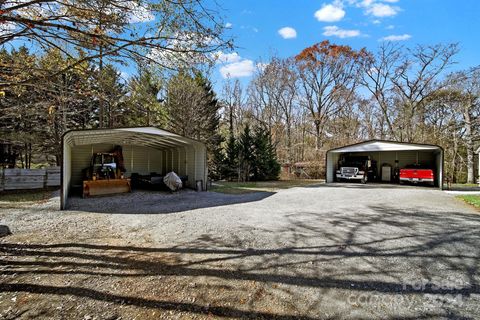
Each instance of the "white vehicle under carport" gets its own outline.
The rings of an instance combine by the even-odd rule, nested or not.
[[[344,157],[339,161],[338,170],[336,170],[336,180],[339,181],[351,180],[358,181],[365,184],[367,181],[376,179],[376,164],[371,160],[367,157],[363,156],[347,156],[349,157]]]

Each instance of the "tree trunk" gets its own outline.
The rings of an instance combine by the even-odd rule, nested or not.
[[[452,183],[456,183],[457,169],[456,161],[457,159],[458,149],[458,145],[456,135],[457,134],[453,133],[453,152],[451,164],[452,165],[451,180]]]
[[[474,153],[475,155],[474,144],[472,134],[472,123],[470,115],[470,104],[466,104],[463,113],[463,118],[465,122],[465,146],[467,150],[467,183],[475,183],[474,170]]]
[[[319,121],[317,120],[314,121],[315,129],[315,149],[316,151],[320,150],[322,146],[321,135],[321,125]]]

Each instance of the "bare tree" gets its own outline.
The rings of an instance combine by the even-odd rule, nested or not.
[[[412,49],[405,50],[401,47],[388,43],[382,45],[376,56],[370,56],[363,78],[363,84],[372,93],[384,115],[389,135],[391,139],[410,142],[417,141],[422,141],[426,139],[424,129],[417,127],[423,125],[425,114],[424,103],[429,97],[442,88],[439,82],[439,78],[444,71],[454,63],[453,58],[458,51],[458,44],[424,46],[419,45]]]
[[[474,172],[474,164],[475,142],[480,139],[480,85],[480,68],[476,67],[468,70],[450,74],[449,79],[451,85],[457,92],[457,101],[455,110],[453,111],[462,116],[461,117],[460,127],[463,132],[463,138],[467,156],[467,183],[475,183]]]
[[[122,62],[141,61],[158,64],[165,68],[174,68],[179,64],[206,63],[212,58],[210,54],[221,48],[230,47],[230,41],[224,40],[222,34],[224,26],[215,8],[209,10],[202,0],[155,1],[151,0],[100,0],[96,1],[84,0],[6,0],[0,2],[0,45],[5,46],[17,43],[31,43],[40,49],[56,48],[72,60],[63,69],[54,72],[60,74],[86,61],[99,60],[101,65],[104,58]],[[16,79],[0,78],[0,88],[21,84],[33,84],[39,76]],[[46,70],[42,77],[52,76],[52,71]],[[78,50],[84,53],[78,60]]]
[[[245,103],[245,99],[242,87],[237,78],[232,84],[231,78],[227,78],[222,90],[222,102],[225,108],[224,112],[224,116],[225,120],[228,124],[229,135],[234,136],[239,136],[240,132],[240,125],[243,121],[243,116]]]
[[[292,134],[294,119],[298,102],[297,96],[298,90],[298,75],[296,71],[293,59],[287,59],[274,58],[254,77],[249,88],[249,93],[250,103],[256,111],[256,119],[263,123],[269,130],[279,149],[279,145],[283,145],[286,152],[285,160],[290,163],[292,159]]]
[[[351,102],[360,79],[367,56],[366,50],[355,51],[348,46],[342,46],[331,44],[327,41],[324,41],[305,49],[295,58],[297,63],[303,91],[305,105],[313,120],[316,141],[315,146],[318,151],[323,145],[323,137],[327,120]]]

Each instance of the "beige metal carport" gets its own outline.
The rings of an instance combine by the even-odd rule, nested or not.
[[[62,140],[63,156],[63,162],[61,176],[61,209],[65,209],[71,189],[82,186],[82,170],[90,165],[92,154],[100,152],[110,152],[116,144],[122,146],[125,166],[127,170],[126,174],[128,178],[132,173],[147,174],[153,172],[164,174],[173,171],[182,176],[188,176],[187,187],[194,188],[197,181],[201,181],[203,189],[206,190],[207,174],[206,148],[204,143],[163,130],[152,127],[138,127],[134,128],[99,129],[83,130],[73,130],[65,133]]]
[[[393,168],[397,162],[399,168],[416,163],[428,164],[434,169],[435,179],[435,185],[442,189],[443,185],[443,150],[440,146],[434,145],[410,143],[380,140],[370,140],[359,143],[329,150],[326,155],[326,183],[334,182],[339,159],[343,155],[348,154],[362,156],[370,156],[372,160],[377,160],[378,175],[380,176],[380,171],[383,164],[388,165]]]

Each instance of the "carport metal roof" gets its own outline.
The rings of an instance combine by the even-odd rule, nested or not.
[[[135,127],[133,128],[97,129],[77,130],[68,131],[64,136],[64,142],[72,146],[98,144],[102,143],[127,144],[139,145],[156,148],[174,148],[189,145],[203,144],[198,141],[178,135],[168,131],[152,127]]]
[[[367,141],[338,148],[332,149],[327,152],[332,153],[340,153],[363,152],[369,152],[392,151],[430,151],[441,150],[441,147],[434,145],[421,144],[400,142],[387,141],[381,140],[371,140]]]

